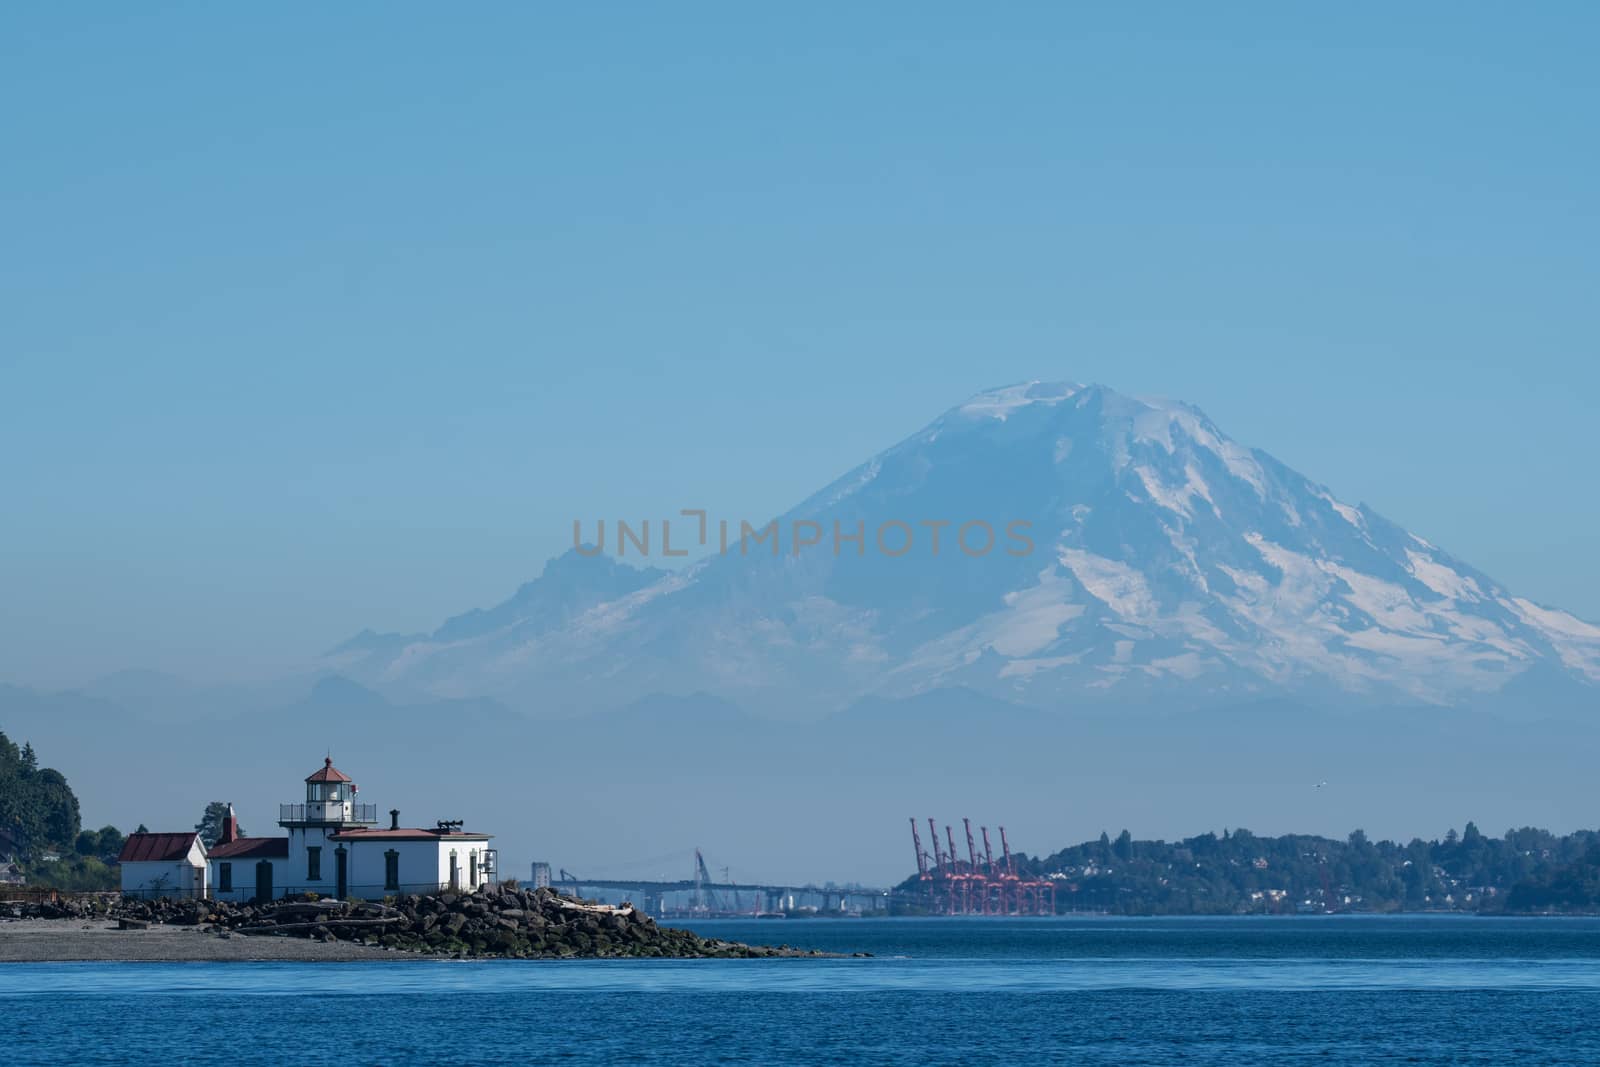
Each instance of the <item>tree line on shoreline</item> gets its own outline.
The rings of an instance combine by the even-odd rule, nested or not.
[[[0,731],[0,872],[14,865],[28,886],[73,891],[97,891],[116,888],[118,881],[115,864],[126,838],[123,832],[110,824],[97,830],[82,827],[78,799],[60,770],[42,766],[30,743],[24,742],[20,747]]]
[[[1500,837],[1487,836],[1470,821],[1459,834],[1453,829],[1437,840],[1372,841],[1359,828],[1342,840],[1310,835],[1259,836],[1240,828],[1173,841],[1133,839],[1128,831],[1071,846],[1046,857],[1018,856],[1018,874],[1057,881],[1057,910],[1153,915],[1209,915],[1343,911],[1374,912],[1445,910],[1487,913],[1600,912],[1600,832],[1581,830],[1564,836],[1533,827],[1508,830]]]

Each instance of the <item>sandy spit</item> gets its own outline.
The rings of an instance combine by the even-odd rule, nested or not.
[[[92,961],[166,962],[183,961],[399,961],[425,958],[414,954],[342,942],[321,942],[295,937],[219,935],[198,927],[153,925],[143,930],[119,930],[115,922],[75,919],[0,921],[0,963]]]

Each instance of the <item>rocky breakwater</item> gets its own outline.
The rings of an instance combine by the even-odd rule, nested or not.
[[[109,918],[128,926],[156,923],[197,926],[220,936],[296,937],[364,944],[420,954],[473,958],[759,958],[826,955],[819,952],[702,938],[690,931],[660,926],[646,914],[627,906],[612,907],[564,897],[548,889],[496,888],[470,893],[401,895],[378,902],[325,900],[290,900],[259,904],[239,904],[216,901],[126,901],[103,910],[69,904],[26,905],[17,917],[58,918]]]

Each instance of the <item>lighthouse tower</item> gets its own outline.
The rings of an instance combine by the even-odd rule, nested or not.
[[[344,847],[330,844],[330,838],[344,830],[371,826],[377,822],[376,804],[357,803],[358,787],[352,778],[335,768],[329,756],[321,767],[305,779],[305,802],[280,805],[279,825],[288,831],[288,864],[286,892],[314,892],[341,897],[347,896],[349,885],[347,855]]]

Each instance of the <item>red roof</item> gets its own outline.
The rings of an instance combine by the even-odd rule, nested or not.
[[[159,862],[178,861],[186,858],[198,836],[195,832],[182,833],[135,833],[128,835],[118,858],[118,863],[137,862]]]
[[[346,830],[331,835],[330,839],[335,841],[372,839],[393,840],[435,840],[446,839],[487,840],[493,835],[460,831],[445,832],[436,830],[415,828],[385,829],[369,829],[358,828]]]
[[[332,766],[331,757],[327,757],[323,767],[308,777],[305,781],[309,783],[342,782],[349,782],[353,780]]]
[[[214,846],[208,853],[208,859],[249,859],[288,858],[288,838],[269,838],[243,837],[227,843]]]

